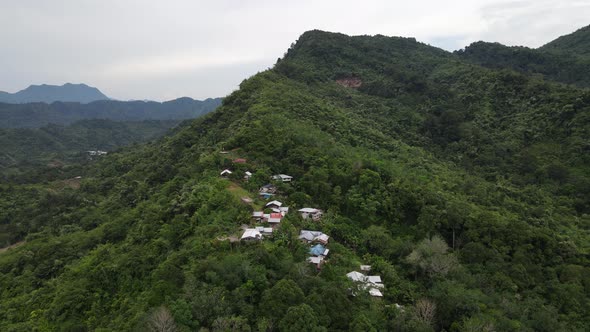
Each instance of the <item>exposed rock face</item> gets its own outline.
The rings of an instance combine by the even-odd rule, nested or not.
[[[356,77],[347,77],[349,78],[345,78],[337,79],[336,82],[337,83],[345,87],[352,88],[356,88],[354,89],[361,87],[362,83],[362,81],[360,78]]]

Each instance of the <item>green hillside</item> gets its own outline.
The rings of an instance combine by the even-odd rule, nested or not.
[[[454,52],[464,60],[493,69],[511,69],[522,73],[541,76],[546,79],[569,84],[573,84],[582,87],[590,87],[590,80],[587,73],[590,71],[590,57],[586,56],[581,56],[572,51],[567,51],[559,52],[554,50],[548,51],[544,49],[533,49],[525,47],[510,47],[495,43],[477,42],[470,45],[463,50]]]
[[[562,36],[553,41],[550,42],[541,47],[542,50],[564,52],[572,53],[577,55],[590,56],[590,26],[586,26],[570,34]]]
[[[0,331],[155,331],[158,324],[186,331],[582,331],[590,327],[589,206],[590,91],[512,72],[485,68],[409,38],[356,36],[307,31],[271,69],[245,80],[216,110],[154,143],[113,153],[87,169],[78,186],[60,182],[14,186],[0,184],[0,224],[13,235],[5,244],[18,244],[0,254]],[[294,176],[293,183],[279,183],[276,198],[291,208],[271,238],[251,242],[229,240],[242,234],[241,225],[254,225],[252,210],[267,203],[258,196],[258,189],[280,173]],[[326,261],[320,271],[307,261],[309,246],[298,239],[300,229],[321,231],[330,236]],[[371,265],[371,274],[381,276],[383,298],[372,297],[345,276],[361,264]],[[296,210],[311,206],[325,211],[319,222],[301,218]],[[233,171],[227,180],[219,175],[227,167]],[[242,176],[246,169],[254,174],[247,182]]]
[[[120,147],[136,143],[144,143],[164,135],[173,127],[179,124],[178,120],[159,121],[121,122],[106,120],[82,120],[67,126],[57,125],[49,125],[39,128],[20,128],[0,129],[0,176],[4,181],[31,182],[40,182],[43,178],[42,173],[53,173],[62,171],[72,165],[92,159],[88,154],[88,150],[112,151]],[[79,166],[72,171],[79,172]]]

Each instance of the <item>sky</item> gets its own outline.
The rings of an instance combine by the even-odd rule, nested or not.
[[[481,40],[521,46],[538,47],[558,37],[590,24],[590,0],[361,0],[300,0],[294,1],[272,0],[218,0],[214,1],[184,0],[153,1],[149,0],[0,0],[0,91],[15,92],[33,84],[84,83],[98,88],[109,97],[122,100],[145,99],[163,101],[185,96],[200,99],[225,96],[238,88],[239,83],[250,76],[273,66],[276,61],[301,34],[307,30],[318,29],[354,35],[376,35],[413,37],[422,42],[451,51],[462,48],[473,42]]]

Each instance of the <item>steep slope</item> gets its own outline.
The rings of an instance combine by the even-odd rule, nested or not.
[[[79,190],[1,186],[1,224],[30,223],[37,232],[20,235],[27,243],[0,254],[0,307],[1,330],[145,330],[156,317],[172,317],[181,330],[350,330],[429,331],[433,330],[582,331],[589,325],[589,294],[587,186],[575,187],[588,178],[587,143],[590,100],[588,92],[504,71],[495,71],[466,63],[450,53],[404,38],[357,36],[312,31],[305,33],[276,66],[245,81],[217,109],[157,143],[110,155],[86,173]],[[292,184],[279,184],[279,198],[291,209],[272,238],[258,243],[235,243],[225,240],[239,234],[241,224],[251,224],[252,206],[240,200],[241,195],[253,196],[276,172],[295,176]],[[319,272],[305,261],[309,248],[296,239],[300,229],[317,229],[331,235],[328,261]],[[369,264],[385,285],[381,301],[354,290],[345,275],[362,264]],[[293,211],[310,205],[327,211],[319,223],[302,219]],[[531,170],[516,162],[525,151],[536,160]],[[218,172],[229,167],[235,171],[231,179],[221,179]],[[241,177],[245,169],[255,173],[248,182]],[[234,158],[246,158],[247,163],[232,164]],[[254,198],[256,208],[266,202]]]
[[[41,102],[50,103],[58,101],[65,102],[72,102],[87,103],[100,100],[106,100],[110,99],[95,87],[91,87],[85,84],[75,84],[67,83],[61,86],[49,85],[44,84],[40,85],[32,85],[22,90],[12,94],[4,92],[0,92],[0,102],[9,103],[24,103]]]
[[[540,49],[546,51],[555,51],[572,54],[584,56],[590,56],[590,26],[586,26],[570,34],[560,37],[555,40],[548,43],[541,47]]]
[[[83,119],[104,119],[116,121],[170,120],[180,120],[196,118],[213,110],[221,103],[221,98],[211,98],[201,101],[185,97],[161,103],[157,102],[132,101],[126,102],[109,100],[92,102],[87,104],[55,102],[51,104],[40,103],[18,104],[0,104],[0,127],[7,128],[34,128],[50,124],[66,125]]]

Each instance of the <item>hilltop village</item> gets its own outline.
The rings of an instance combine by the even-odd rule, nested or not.
[[[280,187],[291,186],[295,180],[293,176],[281,173],[270,176],[268,183],[258,188],[257,197],[241,196],[239,200],[252,207],[251,223],[242,225],[240,238],[233,236],[223,238],[235,242],[247,243],[273,240],[273,235],[281,228],[281,223],[292,209],[280,200],[288,200],[288,196],[282,191]],[[309,229],[299,229],[297,239],[307,246],[308,252],[307,262],[314,266],[317,271],[321,270],[325,264],[329,264],[329,235],[322,232],[322,218],[325,212],[318,207],[298,207],[296,213],[298,217],[309,225]],[[379,298],[383,297],[382,291],[385,287],[379,275],[368,275],[371,270],[371,265],[359,265],[359,271],[352,271],[345,276],[355,285],[350,290],[350,295],[354,296],[361,291],[367,292],[370,296]],[[249,170],[239,171],[234,167],[224,169],[218,174],[221,177],[231,182],[234,189],[241,182],[248,182],[255,173]],[[243,158],[236,158],[231,160],[231,164],[244,166],[248,164],[247,159]],[[228,152],[222,151],[226,156]]]

